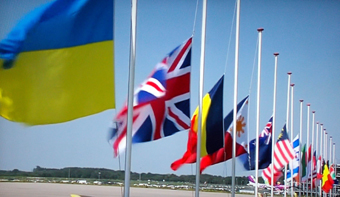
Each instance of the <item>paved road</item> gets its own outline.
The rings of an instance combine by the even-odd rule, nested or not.
[[[0,184],[0,196],[3,197],[70,197],[70,194],[74,194],[83,195],[94,197],[121,197],[123,192],[123,188],[114,186],[105,186],[85,185],[65,184],[43,183],[20,183],[4,182]],[[191,197],[195,196],[195,193],[191,191],[177,190],[162,189],[140,188],[134,188],[134,187],[130,189],[130,196],[133,197]],[[200,197],[230,197],[231,195],[226,193],[222,193],[200,192]],[[237,195],[237,197],[249,197],[249,195]]]

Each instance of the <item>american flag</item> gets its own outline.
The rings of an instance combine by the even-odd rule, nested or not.
[[[185,130],[190,127],[190,83],[191,61],[191,51],[192,37],[172,51],[158,64],[150,76],[135,90],[134,97],[132,136],[132,143],[138,143],[152,141],[171,135],[179,131]],[[115,156],[125,150],[126,144],[127,120],[127,107],[126,104],[113,120],[113,127],[109,136],[109,141],[113,146]]]
[[[284,166],[294,159],[295,153],[293,148],[289,140],[288,135],[286,130],[286,126],[285,124],[279,136],[274,149],[274,158],[273,162],[270,166],[263,170],[262,175],[263,179],[269,182],[270,182],[271,178],[271,165],[273,165],[274,176],[276,174],[282,174],[279,172],[281,172]]]

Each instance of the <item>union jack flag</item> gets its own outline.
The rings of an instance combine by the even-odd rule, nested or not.
[[[268,144],[271,139],[272,131],[272,121],[273,117],[271,117],[267,123],[259,136],[260,138],[265,137],[267,137],[265,143]]]
[[[190,128],[190,83],[191,61],[191,51],[192,37],[185,42],[177,47],[164,58],[156,67],[149,77],[135,90],[134,97],[132,132],[132,143],[138,143],[151,141],[166,137],[183,130]],[[127,104],[123,108],[118,114],[113,121],[114,124],[109,137],[109,142],[112,143],[115,157],[120,153],[125,150],[126,144],[127,120]]]

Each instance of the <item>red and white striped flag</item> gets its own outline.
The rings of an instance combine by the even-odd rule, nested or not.
[[[293,148],[289,140],[288,135],[286,130],[286,126],[285,124],[279,136],[275,146],[274,149],[274,156],[273,163],[265,169],[263,170],[262,175],[263,179],[267,182],[271,184],[271,165],[275,166],[274,167],[273,169],[274,173],[274,184],[276,181],[282,174],[281,172],[284,166],[294,159],[295,153]]]

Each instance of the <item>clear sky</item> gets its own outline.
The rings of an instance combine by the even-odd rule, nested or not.
[[[277,104],[276,139],[286,119],[288,71],[292,72],[291,82],[295,83],[294,94],[294,137],[299,131],[300,99],[304,99],[303,108],[303,144],[307,138],[307,109],[306,104],[311,103],[311,111],[316,110],[315,121],[322,122],[335,143],[340,142],[337,123],[340,116],[339,102],[340,98],[340,19],[339,15],[340,1],[301,1],[241,0],[240,30],[239,79],[238,102],[250,92],[249,136],[254,139],[256,131],[257,37],[257,28],[263,27],[260,111],[260,131],[264,126],[273,112],[274,52],[279,52],[277,83]],[[16,169],[30,171],[37,166],[52,168],[75,167],[94,167],[118,170],[124,168],[125,153],[119,158],[113,158],[113,152],[106,139],[109,124],[117,111],[109,110],[101,113],[60,124],[30,127],[0,118],[0,170]],[[196,0],[157,0],[139,0],[137,10],[137,41],[135,86],[142,82],[150,73],[156,64],[170,51],[192,35],[195,16]],[[233,107],[235,28],[232,24],[235,5],[235,1],[208,1],[206,39],[206,54],[204,84],[204,92],[208,91],[225,71],[224,100],[224,110],[225,116]],[[132,145],[132,171],[139,172],[186,174],[194,174],[196,165],[185,165],[174,173],[170,168],[171,163],[182,156],[186,149],[187,130],[154,142]],[[115,0],[115,52],[116,100],[117,110],[120,110],[127,97],[130,38],[130,28],[131,2],[126,0]],[[0,4],[0,39],[3,39],[19,19],[35,7],[50,0],[2,0]],[[198,102],[198,83],[200,58],[202,1],[199,2],[192,52],[191,115]],[[231,161],[207,168],[204,173],[224,176],[231,175]],[[235,175],[245,175],[250,174],[237,165]],[[340,162],[340,151],[336,151],[336,157]],[[312,123],[312,114],[309,121]]]

